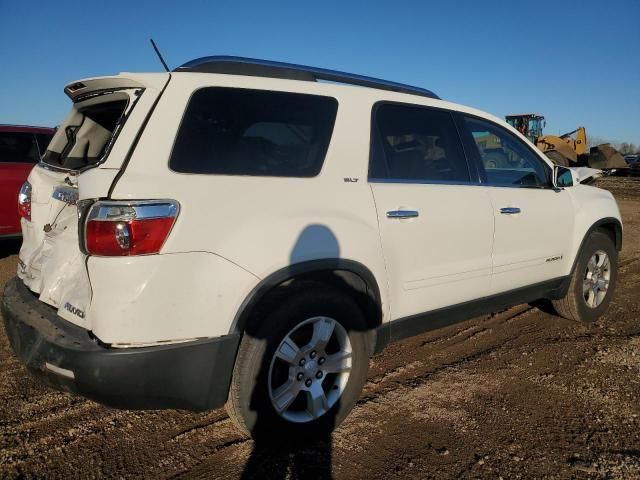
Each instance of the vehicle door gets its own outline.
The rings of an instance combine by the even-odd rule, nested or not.
[[[391,318],[397,319],[482,297],[487,294],[491,269],[491,250],[493,238],[493,215],[487,192],[477,181],[477,172],[469,168],[455,123],[449,111],[414,105],[382,102],[374,105],[369,176],[369,182],[375,201],[388,281]]]
[[[495,230],[493,250],[493,272],[491,286],[491,294],[499,293],[561,277],[566,270],[569,259],[567,255],[573,229],[574,209],[569,192],[552,186],[552,167],[531,147],[507,129],[488,120],[467,116],[463,122],[467,126],[471,147],[466,150],[477,163],[482,181],[490,197],[495,221]]]

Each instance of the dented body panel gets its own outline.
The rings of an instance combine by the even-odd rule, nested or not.
[[[87,258],[80,248],[78,202],[106,197],[150,110],[168,79],[168,75],[151,74],[147,75],[134,75],[135,80],[124,76],[77,81],[73,93],[65,90],[76,103],[52,140],[42,163],[33,168],[28,178],[32,188],[31,199],[31,220],[22,219],[23,242],[19,255],[18,277],[45,303],[56,308],[59,316],[70,322],[90,330],[91,322],[88,314],[92,293],[86,262]],[[101,133],[96,138],[106,143],[102,147],[103,155],[92,165],[77,169],[64,168],[59,160],[63,155],[72,156],[77,149],[88,151],[95,134],[90,129],[84,142],[78,138],[85,124],[82,111],[113,101],[112,91],[120,100],[123,96],[129,99],[121,120],[108,139]],[[71,133],[77,137],[73,146],[69,146]]]
[[[560,189],[555,179],[531,188],[525,182],[491,186],[469,154],[460,134],[464,115],[496,124],[501,120],[476,110],[434,98],[387,90],[247,75],[175,72],[168,74],[130,74],[77,81],[65,88],[74,105],[41,163],[31,171],[31,220],[22,219],[23,240],[17,277],[9,286],[2,305],[12,346],[23,362],[70,389],[115,406],[211,408],[224,404],[244,323],[267,294],[309,274],[359,298],[371,328],[369,351],[401,336],[388,328],[408,321],[408,330],[455,307],[460,318],[471,304],[502,308],[512,300],[529,301],[556,294],[570,274],[584,237],[602,219],[621,227],[620,214],[610,193],[582,184]],[[394,174],[380,179],[370,174],[372,112],[381,101],[447,113],[470,180],[461,182]],[[334,108],[326,146],[318,139],[329,124],[315,130],[299,106],[290,117],[280,118],[281,102],[270,109],[279,115],[259,114],[242,124],[235,99],[228,107],[228,118],[213,118],[211,104],[192,115],[198,120],[189,124],[185,110],[199,89],[222,90],[224,98],[234,98],[229,89],[283,93],[292,97],[329,97]],[[188,133],[199,132],[198,139],[187,143],[185,158],[197,166],[243,141],[243,146],[222,160],[232,165],[265,157],[260,170],[237,173],[170,168],[177,135],[183,128]],[[273,165],[304,165],[316,152],[321,160],[317,170],[305,176],[299,170],[266,170]],[[554,172],[552,163],[512,127],[500,125],[536,155],[545,171]],[[394,151],[394,162],[410,155],[416,165],[430,159],[409,145],[406,152]],[[265,132],[282,125],[286,132],[271,136],[249,133],[258,124]],[[598,172],[579,170],[573,176],[582,182]],[[207,143],[217,135],[224,140],[220,144]],[[294,135],[298,142],[275,140]],[[442,319],[429,323],[429,328],[446,323]],[[245,107],[251,113],[258,101]]]

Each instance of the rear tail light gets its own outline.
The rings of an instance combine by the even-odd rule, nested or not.
[[[159,252],[170,232],[178,213],[178,203],[172,200],[149,200],[135,202],[99,201],[92,205],[88,213],[84,230],[85,236],[85,248],[88,254],[100,256],[125,256],[154,254]]]
[[[27,181],[21,186],[18,197],[18,214],[20,218],[24,218],[29,221],[31,220],[31,198],[32,188],[31,184]]]

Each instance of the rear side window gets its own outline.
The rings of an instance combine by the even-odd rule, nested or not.
[[[25,163],[37,163],[40,159],[37,145],[33,134],[24,132],[0,132],[0,163],[10,162]]]
[[[417,106],[384,103],[374,108],[370,171],[369,176],[373,182],[377,179],[420,181],[424,182],[463,183],[470,181],[469,170],[460,139],[452,117],[449,112]]]
[[[330,141],[337,110],[337,101],[330,97],[269,91],[213,87],[198,90],[193,95],[188,105],[178,133],[170,160],[170,169],[184,173],[294,177],[311,177],[319,174]]]

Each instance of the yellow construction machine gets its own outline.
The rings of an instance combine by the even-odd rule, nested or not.
[[[587,166],[593,168],[609,170],[628,167],[621,153],[607,143],[594,146],[589,149],[586,134],[585,127],[580,127],[573,131],[559,136],[549,135],[543,135],[542,130],[545,125],[544,116],[533,113],[506,115],[506,121],[529,139],[539,149],[556,164],[564,166]]]

